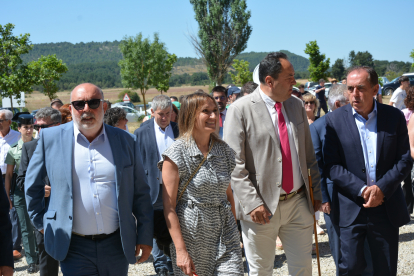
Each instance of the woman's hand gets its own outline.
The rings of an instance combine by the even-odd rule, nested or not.
[[[195,266],[189,254],[186,250],[182,250],[178,249],[176,251],[176,257],[177,265],[184,273],[185,274],[191,276],[195,273]]]

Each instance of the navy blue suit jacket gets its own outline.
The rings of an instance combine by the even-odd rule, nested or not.
[[[159,176],[160,172],[157,165],[160,160],[156,138],[154,124],[154,118],[153,118],[141,124],[140,128],[136,129],[134,133],[136,135],[138,143],[142,157],[144,169],[151,189],[151,195],[152,203],[154,204],[158,197],[160,187]],[[173,132],[175,139],[179,136],[178,126],[175,122],[170,122]]]
[[[364,200],[358,194],[367,181],[364,158],[358,129],[353,116],[351,105],[346,105],[326,115],[326,130],[324,150],[325,168],[326,176],[334,182],[333,197],[337,197],[332,208],[335,218],[339,219],[339,226],[346,227],[352,224],[363,207]],[[376,184],[384,194],[384,202],[389,220],[396,227],[402,226],[410,221],[401,187],[401,183],[411,171],[412,165],[407,127],[405,119],[401,111],[393,107],[377,103],[377,127]]]
[[[73,121],[59,126],[42,130],[36,149],[30,161],[25,180],[25,190],[28,213],[35,227],[40,230],[44,228],[44,238],[46,252],[55,259],[60,261],[65,259],[69,248],[72,232],[73,201],[72,192],[73,139],[74,135]],[[106,125],[104,126],[112,151],[115,166],[116,192],[118,206],[119,226],[123,249],[128,262],[132,264],[136,262],[135,247],[138,244],[152,245],[153,231],[153,207],[151,203],[150,192],[142,165],[141,157],[135,137],[123,130]],[[47,175],[49,179],[51,187],[50,199],[48,208],[45,207],[44,190],[44,179]]]
[[[12,226],[10,221],[9,210],[9,206],[10,207],[6,192],[4,188],[4,184],[2,182],[2,187],[0,187],[0,266],[9,266],[14,268],[13,250],[12,237]]]
[[[310,125],[311,136],[315,152],[316,159],[318,163],[319,170],[321,177],[321,184],[322,200],[322,204],[327,202],[331,203],[332,200],[330,195],[329,190],[327,185],[331,185],[334,183],[324,175],[324,167],[325,165],[323,153],[323,147],[325,142],[326,128],[326,116],[323,116]]]

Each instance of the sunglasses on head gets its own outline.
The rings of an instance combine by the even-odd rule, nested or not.
[[[85,106],[86,102],[87,103],[89,108],[92,109],[96,109],[100,106],[100,102],[104,100],[100,99],[91,99],[93,100],[85,101],[72,101],[71,103],[73,107],[77,110],[83,110]]]
[[[44,129],[56,124],[55,122],[47,125],[43,124],[44,125],[38,125],[36,124],[33,126],[36,131],[39,131],[39,129]]]
[[[304,102],[306,106],[308,104],[313,104],[316,102],[312,101],[308,101]]]

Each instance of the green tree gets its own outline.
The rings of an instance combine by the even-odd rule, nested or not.
[[[233,67],[237,72],[236,76],[230,72],[229,73],[231,77],[233,83],[237,85],[238,86],[243,86],[246,82],[251,81],[253,81],[252,74],[249,70],[249,62],[247,61],[234,59]]]
[[[251,12],[247,10],[246,0],[190,0],[195,12],[195,18],[199,25],[198,38],[194,35],[190,35],[190,39],[197,53],[205,63],[210,80],[218,85],[222,84],[228,69],[237,55],[246,49],[248,40],[250,36],[252,29],[248,22],[251,16]]]
[[[309,74],[310,72],[310,77],[311,81],[317,82],[321,79],[323,79],[327,80],[329,73],[327,72],[328,68],[329,70],[330,58],[324,59],[326,58],[325,54],[320,54],[319,45],[318,47],[317,42],[316,40],[314,41],[310,41],[310,42],[306,44],[306,48],[304,52],[309,55],[309,58],[310,64],[308,68]]]
[[[414,61],[414,48],[410,54],[410,56],[413,60]],[[414,70],[414,62],[413,62],[411,66],[411,69]]]
[[[349,55],[349,62],[351,67],[354,66],[368,66],[373,68],[374,66],[374,62],[372,54],[371,55],[368,51],[362,52],[357,52],[355,55],[355,51],[351,51]]]
[[[334,77],[339,80],[343,77],[344,77],[345,69],[344,65],[343,64],[344,59],[337,59],[333,65],[332,67],[331,74]]]
[[[59,59],[55,55],[51,55],[45,56],[42,55],[37,61],[33,61],[28,64],[29,68],[31,68],[35,74],[39,78],[39,82],[43,87],[43,93],[52,101],[56,96],[56,92],[60,89],[57,83],[60,79],[63,73],[65,73],[68,71],[68,67]]]
[[[172,74],[173,65],[177,60],[177,56],[174,54],[170,54],[165,51],[165,49],[161,48],[159,50],[161,53],[157,55],[159,57],[159,61],[156,64],[157,67],[155,71],[157,74],[154,75],[154,84],[157,90],[161,92],[166,92],[170,89],[169,81]]]
[[[159,37],[157,33],[155,33],[153,42],[150,42],[149,38],[143,39],[140,32],[136,37],[125,37],[118,46],[123,56],[123,59],[119,61],[120,70],[123,86],[127,88],[139,89],[143,98],[144,108],[146,105],[145,95],[150,86],[154,86],[158,85],[159,77],[161,73],[163,75],[165,67],[159,66],[160,60],[167,59],[169,58],[168,53],[165,48],[165,44],[159,41]]]
[[[10,98],[12,110],[13,110],[13,105],[12,96],[19,101],[21,98],[21,91],[28,93],[32,92],[32,86],[38,82],[38,78],[27,65],[22,62],[21,55],[28,53],[33,47],[29,39],[30,34],[26,34],[18,36],[14,36],[12,32],[14,28],[13,24],[9,23],[4,26],[0,25],[0,82],[1,98]]]

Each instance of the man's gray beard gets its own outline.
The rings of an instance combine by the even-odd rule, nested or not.
[[[97,125],[101,126],[103,122],[103,115],[100,121],[93,113],[84,113],[80,116],[79,121],[80,119],[79,123],[73,113],[72,115],[73,121],[79,130],[84,129],[92,129],[96,127]],[[82,119],[84,119],[87,117],[96,119],[95,120],[94,124],[82,123]]]

